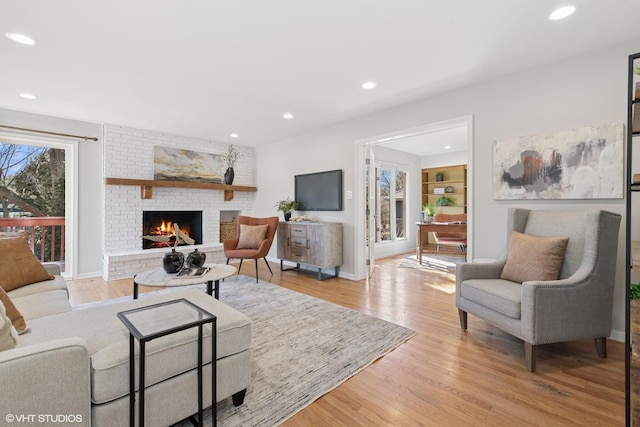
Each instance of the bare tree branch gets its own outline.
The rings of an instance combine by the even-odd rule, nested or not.
[[[44,217],[49,216],[39,208],[15,193],[8,189],[4,187],[0,186],[0,197],[3,197],[10,201],[22,209],[31,213],[36,216]]]

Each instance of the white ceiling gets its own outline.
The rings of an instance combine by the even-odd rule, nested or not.
[[[435,125],[429,129],[414,134],[404,135],[401,134],[388,141],[381,142],[379,145],[402,152],[406,152],[421,157],[452,152],[466,151],[468,143],[468,130],[466,120],[465,122],[451,123],[444,125]]]
[[[229,143],[253,146],[288,138],[383,109],[617,43],[640,38],[640,0],[569,0],[578,7],[576,13],[563,21],[549,21],[548,15],[566,0],[458,0],[454,1],[414,0],[193,0],[180,2],[173,0],[63,0],[1,1],[0,6],[0,33],[19,32],[31,36],[38,43],[30,48],[0,37],[0,107],[94,122],[118,124]],[[365,80],[377,81],[378,87],[367,91],[360,87]],[[40,99],[30,101],[18,97],[21,92],[35,93]],[[286,121],[281,114],[291,112],[295,118]],[[241,136],[235,139],[228,136],[235,131]]]

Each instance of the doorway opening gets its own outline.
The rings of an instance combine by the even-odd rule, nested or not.
[[[375,269],[375,257],[395,255],[415,250],[418,230],[412,226],[420,221],[422,196],[421,169],[431,167],[446,166],[448,156],[456,158],[448,160],[453,164],[467,163],[467,169],[468,257],[472,260],[473,242],[473,191],[472,156],[473,138],[473,117],[470,115],[355,141],[355,174],[356,180],[354,188],[355,212],[354,230],[355,270],[358,279],[368,279]],[[406,239],[390,244],[380,245],[376,243],[376,235],[379,222],[375,208],[376,187],[375,164],[383,162],[394,153],[403,153],[410,156],[410,163],[407,176],[411,177],[406,184],[405,216],[402,221],[407,224],[406,231]]]

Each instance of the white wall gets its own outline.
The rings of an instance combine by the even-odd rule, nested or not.
[[[258,216],[275,216],[277,212],[273,206],[277,201],[289,197],[294,198],[294,176],[299,174],[338,169],[343,169],[343,191],[352,191],[354,179],[353,172],[353,141],[359,137],[360,132],[348,125],[344,127],[337,126],[318,132],[263,146],[256,147],[256,183],[258,190],[256,194],[254,213]],[[343,200],[343,211],[331,212],[301,212],[319,220],[330,222],[341,222],[343,226],[343,264],[340,274],[348,278],[353,275],[354,207],[353,200]],[[273,244],[267,258],[277,260],[277,245]]]
[[[256,211],[268,211],[275,201],[293,193],[293,174],[340,168],[345,170],[344,190],[354,190],[354,141],[466,115],[474,115],[474,140],[472,166],[473,194],[469,194],[470,203],[474,205],[473,253],[476,258],[492,258],[502,256],[506,246],[506,231],[504,225],[508,207],[517,206],[541,209],[573,209],[602,208],[622,214],[624,223],[625,203],[623,199],[612,200],[494,201],[492,194],[492,145],[495,140],[626,121],[627,56],[640,50],[640,40],[597,51],[437,96],[343,123],[319,131],[256,148],[256,178],[259,189],[256,199]],[[343,273],[354,274],[354,247],[353,230],[356,223],[352,201],[346,200],[343,213],[318,215],[321,219],[344,222],[345,226]],[[613,323],[614,337],[622,338],[624,327],[624,225],[620,231]],[[277,256],[273,247],[270,257]]]
[[[425,156],[421,158],[421,168],[431,168],[447,166],[451,166],[467,164],[468,162],[467,151],[460,151],[454,152],[441,154],[437,155]]]
[[[11,126],[93,137],[99,138],[97,142],[79,140],[78,145],[78,193],[79,204],[77,217],[78,221],[78,258],[76,262],[76,269],[78,277],[90,277],[100,275],[101,268],[102,228],[102,156],[103,136],[102,125],[98,124],[22,112],[12,110],[0,109],[0,124]]]

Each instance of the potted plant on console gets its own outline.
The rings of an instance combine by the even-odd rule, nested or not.
[[[298,204],[295,200],[291,200],[288,196],[287,199],[278,201],[274,206],[278,211],[282,211],[284,215],[284,220],[289,221],[291,217],[293,211],[298,208]]]

